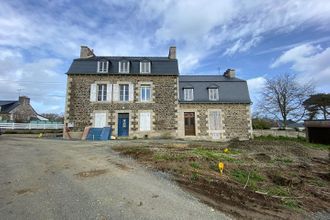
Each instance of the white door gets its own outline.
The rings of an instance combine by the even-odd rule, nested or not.
[[[94,127],[99,128],[101,128],[106,127],[107,123],[106,118],[106,113],[95,113],[94,118]]]

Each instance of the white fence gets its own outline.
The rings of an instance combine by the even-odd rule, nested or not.
[[[13,130],[18,129],[63,129],[63,124],[50,124],[45,123],[41,124],[33,123],[0,123],[0,128],[5,129],[9,129]]]

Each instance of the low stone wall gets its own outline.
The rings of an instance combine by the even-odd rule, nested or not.
[[[266,136],[270,135],[275,136],[295,137],[306,137],[305,131],[301,131],[287,130],[271,130],[273,129],[265,130],[261,130],[257,129],[259,130],[253,130],[253,135],[257,137],[260,136]]]

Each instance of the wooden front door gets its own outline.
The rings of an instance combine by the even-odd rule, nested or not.
[[[193,112],[185,112],[184,115],[185,134],[187,136],[193,136],[197,135],[195,133],[195,113]]]

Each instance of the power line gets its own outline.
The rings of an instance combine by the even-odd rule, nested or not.
[[[38,83],[53,84],[65,84],[65,82],[55,82],[47,81],[49,82],[45,81],[28,81],[12,80],[4,80],[0,79],[0,81],[11,82],[26,83]]]
[[[65,95],[61,95],[51,94],[50,95],[38,94],[24,93],[21,95],[25,94],[26,95],[40,97],[45,97],[43,96],[50,97],[58,97],[62,98],[63,97],[64,99]],[[1,94],[14,94],[11,92],[1,92]]]

